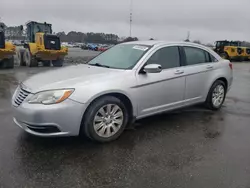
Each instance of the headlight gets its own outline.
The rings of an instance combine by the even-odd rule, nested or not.
[[[54,104],[59,103],[63,101],[69,97],[74,91],[74,89],[64,89],[62,90],[52,90],[39,92],[37,93],[33,96],[32,95],[31,99],[27,102],[32,103],[51,104]]]

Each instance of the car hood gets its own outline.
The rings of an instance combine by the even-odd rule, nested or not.
[[[25,88],[26,89],[31,92],[34,93],[45,90],[56,89],[69,88],[73,88],[78,84],[86,84],[92,81],[101,80],[106,79],[111,77],[119,76],[121,72],[123,72],[126,70],[113,69],[93,66],[85,65],[73,65],[75,66],[70,66],[54,70],[47,71],[43,73],[37,74],[31,77],[22,83]]]

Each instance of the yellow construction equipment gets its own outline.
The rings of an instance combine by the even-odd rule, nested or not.
[[[3,24],[0,23],[0,68],[14,68],[14,57],[16,48],[15,47],[11,42],[5,42],[4,28]]]
[[[244,60],[245,56],[244,52],[244,48],[240,46],[238,42],[230,41],[226,41],[226,40],[224,41],[216,41],[215,50],[221,57],[225,59],[232,60],[240,61]]]
[[[58,67],[62,66],[64,61],[64,57],[68,54],[68,48],[64,47],[61,46],[60,38],[57,36],[52,34],[52,25],[45,22],[46,23],[40,23],[32,21],[26,24],[27,28],[27,37],[29,42],[25,44],[24,45],[24,49],[20,49],[17,54],[18,55],[18,59],[21,66],[26,66],[33,67],[38,66],[38,62],[42,62],[44,66],[50,66],[51,64]]]

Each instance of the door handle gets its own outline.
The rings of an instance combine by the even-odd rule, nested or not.
[[[211,65],[209,65],[205,68],[208,69],[212,69],[214,67]]]
[[[182,70],[176,70],[175,73],[176,75],[183,74],[185,72]]]

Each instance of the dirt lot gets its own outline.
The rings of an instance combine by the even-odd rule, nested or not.
[[[125,131],[119,140],[105,145],[96,144],[77,137],[65,138],[40,138],[28,135],[13,123],[10,99],[19,82],[34,74],[45,71],[54,67],[46,68],[41,67],[35,68],[24,67],[0,71],[0,188],[62,187],[129,187],[158,188],[162,187],[177,188],[245,188],[250,187],[250,123],[250,63],[234,63],[234,82],[221,111],[215,112],[207,110],[200,106],[196,106],[141,120],[135,123],[135,129]],[[73,51],[70,56],[75,56]]]

